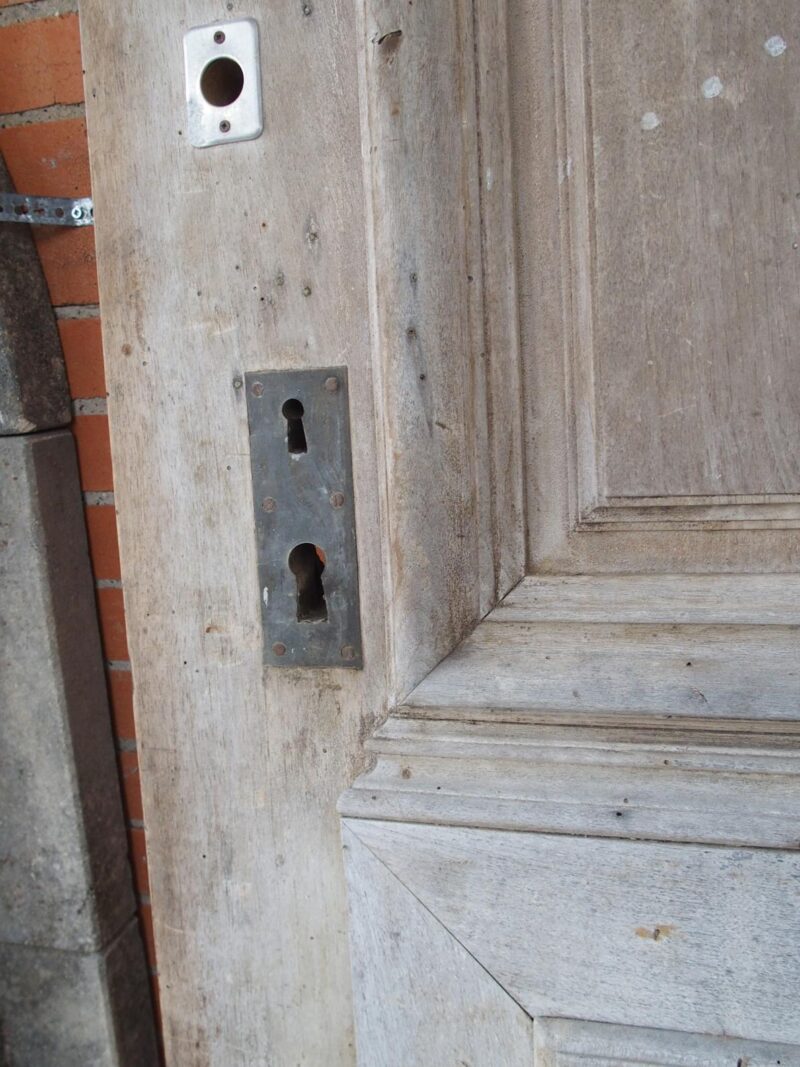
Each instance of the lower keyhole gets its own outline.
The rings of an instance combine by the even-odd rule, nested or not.
[[[293,548],[288,557],[289,568],[295,576],[297,592],[297,621],[302,622],[312,622],[327,621],[328,613],[322,577],[325,566],[325,556],[322,549],[310,543],[301,543]]]

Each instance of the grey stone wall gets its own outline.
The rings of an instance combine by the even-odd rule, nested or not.
[[[156,1067],[158,1058],[144,950],[136,919],[73,437],[68,428],[70,409],[57,332],[28,227],[0,222],[0,1063],[8,1067]]]

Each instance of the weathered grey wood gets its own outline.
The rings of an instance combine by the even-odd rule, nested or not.
[[[354,1056],[345,897],[335,799],[361,767],[360,742],[386,703],[375,423],[373,414],[354,22],[349,6],[256,3],[228,12],[216,2],[150,1],[115,8],[90,0],[81,9],[116,491],[167,1060],[180,1067],[302,1063],[350,1064]],[[365,671],[263,670],[245,399],[232,382],[248,370],[344,364],[349,370]],[[265,131],[259,140],[206,150],[192,149],[186,139],[181,37],[189,27],[240,14],[255,17],[260,25]]]
[[[343,833],[350,906],[350,933],[356,994],[355,1001],[358,1062],[366,1067],[456,1067],[461,1064],[531,1067],[533,1060],[533,1021],[430,913],[397,880],[346,826]]]
[[[438,5],[367,1],[362,7],[363,81],[362,117],[368,199],[371,303],[374,347],[383,363],[376,408],[379,439],[386,458],[387,579],[392,591],[387,599],[395,694],[403,696],[473,625],[522,573],[520,449],[520,415],[515,393],[518,379],[512,231],[508,202],[508,135],[502,124],[495,130],[494,101],[503,95],[505,63],[502,39],[483,43],[478,58],[494,66],[479,79],[489,111],[482,115],[490,167],[498,168],[499,190],[485,192],[487,229],[482,243],[474,36],[471,4],[465,0]],[[482,248],[492,295],[484,305]]]
[[[732,575],[694,576],[670,574],[664,575],[527,577],[514,588],[488,617],[496,622],[601,622],[793,625],[800,624],[800,575]]]
[[[505,132],[492,126],[493,98],[503,94],[502,43],[483,38],[486,148],[503,178],[488,203],[486,232],[481,233],[475,52],[470,4],[373,6],[272,5],[260,0],[246,10],[178,0],[116,8],[87,0],[82,17],[112,444],[167,1057],[179,1064],[350,1063],[354,1054],[344,891],[334,800],[363,767],[362,740],[377,722],[522,574],[520,415],[515,396],[496,396],[504,380],[516,382],[512,238]],[[348,364],[365,669],[361,672],[263,670],[245,403],[233,382],[249,370],[330,366]],[[181,35],[222,15],[255,17],[260,27],[265,132],[259,140],[201,151],[186,144]],[[483,262],[498,296],[485,300]]]
[[[590,1067],[612,1067],[635,1064],[651,1067],[731,1067],[735,1064],[741,1067],[797,1067],[800,1063],[800,1047],[748,1041],[724,1036],[695,1034],[593,1023],[576,1020],[539,1018],[535,1022],[535,1067],[568,1067],[577,1061]]]
[[[794,442],[797,401],[796,191],[789,193],[797,163],[798,110],[789,97],[797,59],[790,46],[775,56],[764,45],[776,33],[793,42],[800,31],[797,6],[786,0],[749,0],[730,12],[724,4],[654,6],[628,0],[610,7],[595,0],[512,0],[511,70],[513,140],[519,233],[521,330],[526,404],[529,554],[535,568],[549,573],[607,571],[796,571],[800,562],[796,535],[800,467]],[[720,95],[706,95],[704,84],[719,77]]]
[[[800,502],[800,402],[796,334],[800,318],[800,265],[796,248],[796,173],[800,157],[800,106],[793,90],[799,71],[796,49],[772,57],[763,45],[776,31],[793,44],[800,38],[800,10],[792,0],[746,0],[727,12],[724,5],[651,5],[629,0],[614,4],[567,0],[562,4],[567,116],[566,147],[573,156],[572,182],[589,204],[590,230],[571,233],[571,251],[578,306],[592,307],[591,351],[577,350],[576,359],[593,361],[599,489],[605,497],[717,497],[791,493]],[[576,391],[576,412],[593,401]],[[584,79],[588,79],[587,100],[578,99]],[[583,166],[578,155],[585,142],[588,154]],[[576,385],[590,379],[575,373]]]
[[[535,711],[542,714],[566,714],[582,717],[587,723],[610,716],[665,719],[670,718],[800,720],[800,632],[796,626],[692,625],[597,623],[500,623],[487,620],[417,686],[406,702],[410,708],[493,708],[500,719],[505,709]]]
[[[578,319],[565,297],[583,298],[580,322],[589,329],[585,286],[561,274],[564,250],[582,223],[566,194],[574,174],[564,157],[566,100],[559,58],[580,6],[551,0],[511,0],[509,13],[463,0],[447,5],[359,2],[355,9],[306,4],[229,9],[259,20],[266,133],[257,141],[200,152],[185,145],[180,36],[222,12],[209,0],[115,7],[87,0],[83,18],[113,445],[168,1059],[190,1067],[291,1062],[347,1064],[354,1059],[344,894],[333,798],[363,769],[362,742],[379,718],[446,656],[410,701],[424,715],[659,718],[778,723],[798,717],[797,631],[730,618],[674,627],[668,622],[486,622],[452,657],[447,654],[519,575],[518,394],[525,379],[531,562],[545,571],[792,571],[800,560],[794,531],[738,526],[786,524],[790,499],[761,500],[769,486],[712,499],[662,498],[663,486],[650,486],[631,511],[624,497],[595,498],[588,447],[598,423],[573,427],[574,402],[590,382],[565,379],[565,336]],[[244,401],[232,383],[247,370],[344,364],[350,371],[365,672],[263,671]],[[681,917],[723,878],[719,851],[669,852],[673,884],[657,851],[649,872],[669,893],[630,878],[619,849],[663,847],[591,842],[573,840],[543,866],[544,919],[553,930],[572,864],[577,872],[571,936],[535,966],[543,988],[564,951],[577,968],[567,1007],[599,1006],[597,974],[626,958],[602,925],[589,875],[628,901],[639,890],[650,908],[673,899]],[[750,864],[762,877],[733,897],[772,914],[779,926],[747,926],[731,962],[734,983],[751,979],[755,1008],[741,1007],[740,985],[723,985],[713,1005],[726,1023],[764,1025],[768,958],[776,981],[795,978],[774,933],[792,922],[777,860],[762,850]],[[686,952],[666,975],[670,1018],[711,1019],[712,996],[694,994],[720,946],[722,910],[699,916]],[[516,369],[508,130],[512,130],[525,374]],[[644,1020],[662,975],[635,957],[633,1007]],[[449,870],[447,837],[431,848],[428,866]],[[763,453],[736,444],[736,455],[763,474]],[[537,929],[527,896],[518,915],[529,941]],[[503,47],[508,38],[512,55],[508,122]],[[492,909],[506,897],[502,879],[490,885]],[[459,869],[471,872],[469,849],[459,837]],[[535,835],[501,835],[536,852]],[[608,771],[595,796],[600,806],[612,787]],[[781,819],[786,795],[766,793]],[[724,425],[724,403],[708,422],[712,431]],[[498,917],[495,934],[522,942]],[[661,934],[634,947],[663,948]]]
[[[378,756],[374,767],[358,779],[339,801],[340,812],[347,817],[599,836],[791,848],[800,847],[800,734],[769,737],[693,732],[687,737],[663,730],[619,730],[496,723],[472,723],[391,718],[375,734],[366,747]]]
[[[523,437],[522,373],[519,340],[519,320],[514,209],[513,160],[509,99],[508,0],[473,0],[478,112],[478,149],[484,289],[484,358],[487,363],[488,387],[488,423],[491,461],[492,529],[496,597],[505,595],[525,570],[525,539],[524,474],[522,467]]]
[[[347,819],[345,824],[529,1014],[563,1016],[629,1025],[733,1035],[759,1041],[799,1043],[800,1019],[796,1010],[796,990],[800,974],[800,853],[607,840]]]

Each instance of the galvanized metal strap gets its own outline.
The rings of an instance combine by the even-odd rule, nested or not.
[[[0,192],[0,222],[13,222],[37,225],[47,225],[77,227],[93,225],[93,202],[91,198],[66,198],[26,196],[18,193]]]

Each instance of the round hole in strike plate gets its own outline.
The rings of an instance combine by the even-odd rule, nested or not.
[[[238,62],[227,55],[211,60],[204,68],[200,78],[200,91],[207,103],[215,107],[225,107],[235,102],[241,94],[244,84],[244,73]]]

